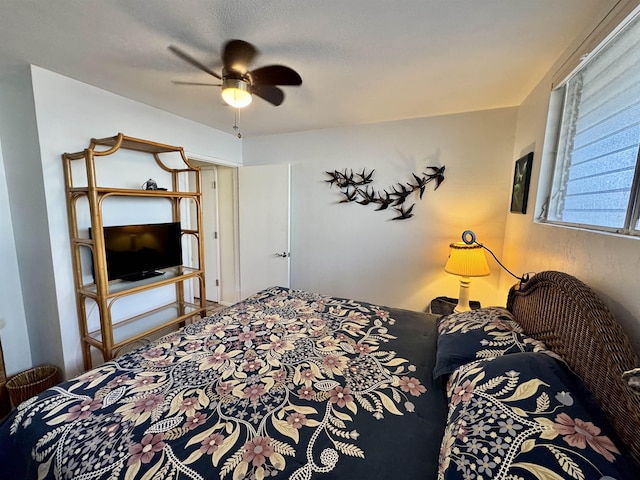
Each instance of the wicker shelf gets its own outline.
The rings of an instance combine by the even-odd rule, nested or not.
[[[202,233],[201,178],[199,169],[190,165],[182,148],[125,136],[121,133],[113,137],[92,139],[88,148],[80,152],[63,154],[68,215],[80,335],[82,344],[84,366],[87,370],[92,367],[92,348],[98,349],[105,361],[112,359],[117,351],[126,345],[173,326],[181,324],[194,316],[204,316],[206,312],[204,261],[204,243]],[[104,200],[109,197],[132,198],[162,198],[170,201],[172,221],[180,223],[182,215],[180,205],[181,200],[188,199],[195,205],[195,212],[189,216],[196,224],[194,228],[182,228],[182,236],[189,235],[196,239],[194,256],[196,265],[174,267],[160,270],[162,275],[133,282],[118,280],[108,281],[104,243],[102,210]],[[120,150],[131,150],[152,155],[158,168],[171,175],[171,185],[169,190],[147,190],[98,186],[95,163],[97,158],[113,155]],[[111,310],[121,299],[169,286],[175,287],[167,302],[161,306],[153,305],[144,312],[118,318]],[[87,200],[92,238],[86,238],[80,234],[77,211],[81,199]],[[72,163],[82,159],[86,176],[86,185],[74,185]],[[87,302],[93,302],[98,308],[100,328],[90,330]],[[183,164],[180,168],[169,168],[159,155],[168,153],[178,154]],[[92,267],[95,283],[85,283],[87,255],[80,254],[85,249],[92,253]],[[180,191],[180,179],[186,175],[192,176],[192,183],[196,187],[191,191]],[[187,298],[188,284],[194,287],[190,297],[200,299],[197,303]]]
[[[179,324],[192,317],[201,313],[201,305],[188,302],[173,302],[135,316],[118,321],[112,325],[113,341],[113,350],[115,351],[128,344],[147,337],[157,332],[174,325]],[[103,341],[101,330],[95,330],[88,333],[85,341],[99,348]]]
[[[163,274],[161,275],[144,279],[133,282],[120,280],[115,280],[109,281],[106,293],[104,295],[108,298],[120,297],[137,293],[142,291],[146,291],[150,288],[156,288],[192,278],[196,278],[200,276],[204,273],[202,270],[184,266],[173,267],[157,270]],[[85,285],[80,288],[81,293],[87,297],[94,298],[98,297],[98,285],[94,283]]]
[[[173,197],[178,198],[186,198],[190,197],[195,198],[199,197],[199,193],[195,192],[183,192],[177,191],[155,190],[127,189],[120,188],[96,187],[90,190],[105,197],[110,196],[148,197],[152,197],[169,198]],[[89,192],[89,187],[74,187],[69,189],[70,193],[81,195],[87,195]]]

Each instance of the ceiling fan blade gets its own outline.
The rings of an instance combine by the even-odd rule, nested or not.
[[[219,87],[222,85],[220,84],[194,82],[176,81],[172,81],[172,83],[177,85],[198,86],[210,86]]]
[[[175,46],[170,44],[169,50],[182,59],[187,62],[199,69],[215,77],[215,78],[222,79],[222,77],[207,67],[203,64]]]
[[[279,88],[274,86],[268,85],[256,85],[254,84],[251,89],[253,94],[265,100],[275,106],[279,106],[283,102],[284,98],[284,92]]]
[[[281,65],[271,65],[267,66],[261,67],[250,72],[253,82],[262,85],[273,85],[298,86],[302,84],[302,79],[298,73],[291,68]]]
[[[258,50],[251,44],[242,40],[231,40],[224,44],[222,58],[225,69],[238,72],[244,74],[248,70],[248,66],[258,53]]]

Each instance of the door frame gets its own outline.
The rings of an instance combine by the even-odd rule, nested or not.
[[[255,166],[248,166],[223,160],[218,158],[189,152],[184,152],[188,159],[194,162],[194,166],[216,168],[220,167],[225,169],[224,183],[221,179],[220,170],[218,170],[218,187],[215,193],[218,199],[216,206],[218,210],[216,216],[218,236],[217,249],[218,260],[217,262],[219,283],[218,288],[219,304],[226,306],[232,305],[241,299],[242,295],[241,281],[240,246],[240,196],[239,173],[242,168]],[[287,255],[287,270],[288,286],[291,281],[291,225],[292,165],[287,163]],[[230,222],[225,222],[224,233],[220,232],[220,218],[219,201],[222,184],[228,189],[225,199],[230,197],[232,204],[230,210],[226,213],[231,216]],[[233,246],[225,248],[225,256],[229,255],[231,265],[222,266],[222,253],[220,237],[224,234],[233,238],[226,243]],[[226,275],[233,276],[233,280],[229,279]],[[223,281],[228,287],[223,288]],[[270,165],[255,165],[257,167]]]
[[[232,292],[233,298],[229,299],[223,299],[222,294],[222,282],[224,282],[221,264],[220,234],[220,220],[219,197],[220,183],[215,190],[216,202],[216,210],[215,214],[216,222],[215,228],[218,233],[218,241],[216,242],[217,268],[217,277],[219,281],[216,287],[217,291],[218,303],[225,306],[229,306],[235,303],[239,300],[240,292],[240,278],[238,220],[239,213],[238,208],[238,193],[237,170],[240,165],[236,163],[226,161],[218,158],[191,152],[185,152],[185,156],[197,167],[216,170],[216,180],[218,183],[218,167],[223,167],[231,169],[232,178],[228,187],[231,191],[232,209],[232,231],[227,233],[234,239],[232,240],[233,250],[230,254],[233,258],[233,283]]]
[[[220,240],[219,203],[217,166],[213,164],[202,165],[198,163],[200,167],[201,171],[210,171],[213,173],[213,181],[215,185],[212,189],[214,200],[213,224],[212,228],[216,234],[214,241],[215,248],[207,248],[207,244],[212,240],[209,236],[205,236],[204,240],[205,244],[205,261],[202,266],[205,270],[206,287],[207,293],[212,286],[215,293],[215,301],[219,304],[221,295],[221,270],[220,263],[221,257]],[[210,281],[211,277],[207,278],[206,258],[212,251],[215,255],[215,264],[216,268],[215,275],[217,281],[215,285],[211,285]],[[203,199],[204,201],[204,190],[210,188],[210,186],[205,186],[203,180]],[[205,207],[204,202],[202,200],[203,218]],[[202,225],[202,231],[206,229],[206,225]],[[200,175],[204,177],[204,172]]]

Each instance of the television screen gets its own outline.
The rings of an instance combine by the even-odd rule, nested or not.
[[[161,275],[157,270],[174,266],[182,265],[181,226],[179,222],[172,222],[168,223],[112,226],[104,226],[104,238],[106,254],[106,265],[109,280],[120,279],[134,281],[149,277]]]

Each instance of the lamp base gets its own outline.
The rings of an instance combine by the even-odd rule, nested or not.
[[[469,303],[469,289],[471,281],[470,277],[460,277],[460,285],[458,301],[457,305],[454,309],[454,313],[466,312],[471,310]]]

